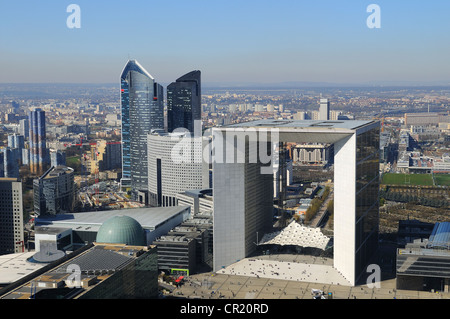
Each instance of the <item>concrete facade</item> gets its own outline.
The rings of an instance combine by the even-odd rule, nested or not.
[[[259,160],[253,164],[249,154],[254,155],[257,149],[252,149],[256,143],[249,143],[249,133],[262,128],[273,129],[269,143],[291,142],[328,143],[335,145],[334,192],[334,266],[348,281],[351,285],[355,285],[357,281],[375,250],[378,238],[378,195],[379,133],[380,123],[372,121],[309,121],[263,120],[232,125],[224,128],[214,128],[213,150],[217,153],[219,148],[226,149],[227,144],[234,144],[226,151],[234,150],[238,158],[245,152],[245,162],[241,163],[232,158],[222,163],[215,157],[213,163],[214,179],[213,183],[214,203],[214,271],[219,270],[248,256],[255,250],[257,239],[271,228],[273,204],[270,199],[273,189],[272,175],[262,173],[261,169],[268,165]],[[244,142],[246,135],[245,150],[239,150],[239,141]],[[227,138],[227,134],[234,134],[238,142]]]

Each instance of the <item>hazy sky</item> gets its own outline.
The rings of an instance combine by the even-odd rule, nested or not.
[[[259,0],[130,0],[126,1],[76,0],[42,0],[36,1],[0,0],[0,82],[44,82],[117,83],[123,67],[129,58],[137,59],[158,82],[171,82],[183,74],[195,69],[202,70],[202,82],[259,82],[263,83],[296,81],[354,83],[373,81],[450,81],[450,0],[419,1],[393,0],[374,1],[352,0],[343,1]],[[381,9],[381,29],[369,29],[365,22],[371,13],[366,12],[367,5],[377,3]],[[66,21],[71,13],[65,12],[70,3],[78,4],[81,9],[81,28],[68,29]]]

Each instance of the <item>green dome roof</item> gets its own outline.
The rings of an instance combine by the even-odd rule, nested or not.
[[[96,242],[101,243],[112,243],[132,245],[141,246],[146,246],[145,234],[144,230],[140,224],[134,219],[128,216],[114,216],[103,223],[98,232],[97,233]]]

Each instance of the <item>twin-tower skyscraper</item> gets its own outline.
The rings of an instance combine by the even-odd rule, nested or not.
[[[201,72],[197,70],[185,74],[167,86],[167,126],[166,126],[164,106],[164,88],[135,60],[129,60],[121,73],[121,101],[122,133],[122,175],[121,184],[123,188],[130,187],[133,199],[141,202],[148,203],[148,160],[147,135],[154,130],[160,130],[171,132],[178,128],[184,128],[193,133],[194,129],[194,121],[201,120]]]

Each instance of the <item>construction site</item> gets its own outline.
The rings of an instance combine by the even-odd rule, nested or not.
[[[64,146],[73,151],[76,155],[69,158],[67,165],[74,167],[76,172],[75,181],[78,187],[78,200],[83,211],[90,210],[120,209],[125,208],[133,208],[142,207],[143,204],[130,200],[126,191],[122,191],[120,187],[119,181],[121,177],[121,141],[112,141],[100,140],[92,142],[88,142],[81,140],[80,143],[66,144]]]

